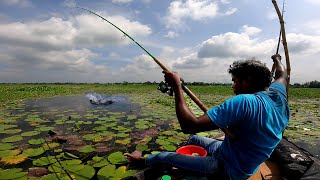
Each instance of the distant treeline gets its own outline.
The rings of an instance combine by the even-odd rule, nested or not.
[[[145,82],[132,82],[122,81],[124,82],[106,83],[85,83],[71,82],[67,82],[61,83],[63,82],[45,83],[16,83],[19,84],[116,84],[121,85],[138,84],[157,85],[159,84],[159,82],[153,81],[154,82],[149,81]],[[312,81],[300,84],[301,83],[298,83],[290,84],[290,87],[295,88],[320,88],[320,82],[315,80],[316,81]],[[218,83],[214,82],[210,83],[202,82],[184,82],[185,85],[207,86],[230,86],[233,84],[229,83]],[[17,84],[15,83],[0,83],[1,84]]]

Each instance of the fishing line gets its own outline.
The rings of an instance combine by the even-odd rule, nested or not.
[[[141,45],[137,42],[128,34],[120,28],[105,18],[98,14],[88,9],[81,7],[76,6],[75,8],[81,9],[97,16],[107,22],[120,31],[126,36],[130,39],[136,44],[152,58],[164,71],[167,71],[172,72],[171,70],[164,65],[157,59],[148,51]],[[183,91],[193,100],[204,113],[206,113],[209,108],[200,101],[200,99],[199,99],[184,85],[183,80],[181,77],[181,83]],[[233,139],[235,137],[228,129],[224,128],[222,129],[221,129],[225,134],[227,136]]]

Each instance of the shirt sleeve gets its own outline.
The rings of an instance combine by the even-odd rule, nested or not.
[[[286,99],[287,97],[286,89],[285,85],[282,84],[278,82],[274,82],[270,85],[269,90],[272,91],[278,92]]]
[[[220,128],[227,128],[235,126],[244,116],[247,112],[246,111],[247,101],[244,95],[238,95],[226,101],[222,104],[211,109],[207,111],[207,114],[212,121]]]

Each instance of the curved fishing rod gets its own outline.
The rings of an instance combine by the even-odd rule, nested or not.
[[[287,93],[287,98],[288,100],[288,95],[290,83],[290,77],[291,67],[290,63],[289,52],[287,44],[286,37],[285,29],[283,16],[282,16],[278,6],[276,0],[272,0],[274,7],[278,16],[281,28],[282,43],[283,45],[286,59],[287,73],[287,85],[286,89]]]
[[[279,52],[280,45],[282,32],[282,31],[280,26],[280,30],[279,33],[277,47],[275,55],[276,54],[280,53]],[[285,0],[283,0],[282,9],[281,15],[283,19],[284,13],[285,12],[284,9]],[[271,69],[272,76],[274,76],[275,70],[275,66],[273,63],[272,67],[272,71]]]
[[[99,17],[103,20],[107,22],[123,33],[124,35],[128,37],[136,44],[148,54],[163,70],[171,72],[173,72],[163,64],[148,51],[141,45],[137,42],[128,34],[120,28],[105,18],[98,14],[88,9],[81,7],[74,7],[76,8],[84,10]],[[189,88],[187,88],[182,82],[182,88],[187,95],[196,103],[201,110],[205,113],[209,110],[209,108],[201,102],[199,98],[198,98],[193,94]],[[221,129],[225,134],[227,136],[231,138],[234,138],[234,135],[227,129]]]

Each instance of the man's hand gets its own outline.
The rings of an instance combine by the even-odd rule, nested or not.
[[[177,72],[169,71],[163,71],[165,80],[171,87],[176,88],[180,86],[181,86],[181,82],[180,79],[181,79]]]
[[[274,62],[277,61],[281,61],[281,56],[279,54],[275,54],[271,56],[271,60],[272,58]]]

